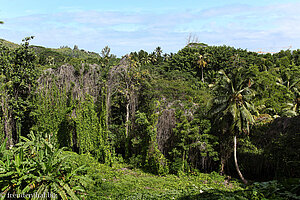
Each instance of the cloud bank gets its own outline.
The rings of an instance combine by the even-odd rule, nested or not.
[[[253,50],[264,49],[267,51],[275,51],[290,45],[294,48],[300,48],[300,3],[283,3],[265,6],[261,6],[239,5],[235,4],[205,9],[198,9],[183,11],[172,10],[158,13],[150,12],[96,11],[98,10],[82,10],[76,9],[69,11],[64,11],[48,14],[38,14],[26,15],[19,17],[2,19],[6,22],[0,26],[0,37],[15,42],[19,43],[24,37],[32,35],[36,36],[32,43],[39,45],[56,48],[60,46],[67,45],[71,47],[76,44],[81,48],[92,51],[100,52],[103,47],[107,45],[111,47],[113,53],[119,56],[123,55],[132,51],[138,51],[141,49],[148,51],[153,51],[157,46],[161,46],[164,52],[176,52],[185,46],[187,36],[190,34],[196,35],[200,41],[212,45],[226,45]]]

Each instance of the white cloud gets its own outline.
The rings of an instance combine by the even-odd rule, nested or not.
[[[263,48],[275,46],[286,46],[291,44],[300,47],[300,3],[291,3],[266,6],[230,5],[202,10],[195,10],[179,12],[174,11],[167,13],[137,13],[139,12],[128,13],[117,11],[113,12],[95,11],[83,11],[76,8],[61,8],[62,11],[69,10],[68,12],[40,15],[30,15],[22,17],[5,19],[5,24],[0,27],[0,35],[6,39],[19,43],[23,37],[35,34],[36,38],[33,43],[50,47],[58,47],[63,45],[67,45],[71,46],[77,44],[81,48],[98,52],[106,45],[111,46],[113,52],[120,56],[129,52],[142,49],[152,51],[155,47],[160,46],[167,52],[175,52],[185,45],[187,35],[190,33],[197,35],[200,41],[213,45],[232,45],[236,47],[246,48],[254,50],[259,48]]]

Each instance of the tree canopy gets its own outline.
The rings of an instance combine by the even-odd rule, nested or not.
[[[174,174],[179,177],[187,174],[192,176],[201,173],[220,173],[229,177],[239,177],[247,184],[245,177],[250,180],[268,180],[299,177],[300,173],[297,144],[299,143],[300,61],[300,51],[283,51],[273,54],[261,54],[227,46],[211,46],[201,43],[190,43],[176,53],[165,54],[159,46],[151,52],[144,51],[132,52],[120,58],[112,55],[109,46],[104,47],[100,54],[83,50],[76,45],[72,48],[65,46],[55,49],[29,45],[31,37],[25,39],[20,46],[0,39],[0,135],[4,154],[0,153],[0,165],[4,170],[0,171],[0,176],[10,177],[13,181],[0,181],[1,192],[42,191],[48,190],[59,192],[62,199],[84,197],[88,184],[69,170],[77,168],[69,163],[65,166],[57,152],[64,152],[69,155],[89,156],[108,167],[124,164],[130,169],[139,168],[147,172],[158,175]],[[22,174],[21,166],[29,170],[37,169],[42,174],[53,172],[54,182],[42,179],[34,182],[33,177]],[[37,159],[42,163],[49,162],[63,171],[56,171],[38,165]],[[97,180],[96,172],[85,172],[79,167],[78,174],[93,173],[85,176]],[[101,181],[90,185],[105,185],[104,177]],[[35,145],[44,151],[36,152]],[[53,156],[53,160],[44,157],[44,155]],[[222,179],[229,187],[231,183]],[[19,174],[12,177],[12,173]],[[112,181],[119,181],[115,177]],[[126,172],[125,168],[120,170]]]

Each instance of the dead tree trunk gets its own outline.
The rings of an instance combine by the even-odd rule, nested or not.
[[[109,130],[109,126],[110,122],[109,124],[110,114],[110,106],[111,96],[111,92],[110,85],[105,86],[107,87],[106,100],[106,117],[105,115],[106,119],[106,127],[107,131]]]
[[[129,118],[130,114],[129,105],[130,105],[129,100],[126,105],[126,115],[125,130],[126,138],[128,138],[129,134]]]

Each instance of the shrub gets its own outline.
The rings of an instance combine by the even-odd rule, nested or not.
[[[36,194],[40,195],[44,194],[58,196],[62,199],[81,199],[85,194],[85,186],[89,183],[89,179],[81,173],[85,171],[85,166],[76,167],[70,162],[66,162],[66,156],[62,154],[63,149],[57,149],[51,142],[50,137],[43,138],[30,133],[29,138],[21,137],[23,141],[19,143],[14,147],[8,150],[5,149],[5,141],[0,148],[0,188],[2,195],[2,199],[6,198],[10,194],[20,195],[21,194],[29,194],[33,195]],[[31,199],[35,199],[40,197],[31,196]]]

